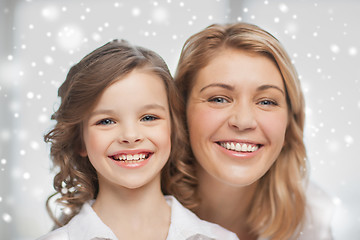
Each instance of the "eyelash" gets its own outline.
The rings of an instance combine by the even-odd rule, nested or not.
[[[227,103],[230,101],[223,97],[213,97],[208,99],[208,102],[221,103]],[[262,100],[258,103],[261,105],[267,106],[271,105],[274,106],[278,106],[278,103],[275,101],[267,99],[263,100]]]
[[[208,99],[208,102],[221,103],[226,103],[230,102],[229,100],[224,97],[220,97],[219,96],[215,97],[212,97]]]
[[[114,123],[116,122],[110,119],[106,118],[107,119],[103,119],[97,122],[96,125],[109,125]]]
[[[152,115],[146,115],[139,120],[141,121],[146,121],[144,122],[150,121],[154,121],[159,119],[159,117]],[[147,117],[147,121],[146,119]]]
[[[270,105],[278,106],[278,103],[277,102],[272,100],[267,99],[266,100],[262,100],[258,103],[261,105]],[[266,101],[266,104],[265,103]]]

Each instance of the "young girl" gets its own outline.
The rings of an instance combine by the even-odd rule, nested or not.
[[[171,145],[176,146],[184,143],[184,131],[178,114],[180,106],[171,76],[165,63],[156,53],[143,48],[133,46],[124,41],[115,40],[97,49],[85,57],[77,64],[71,68],[65,81],[59,89],[62,104],[52,118],[57,121],[56,125],[45,137],[45,141],[51,143],[51,156],[54,164],[59,170],[54,179],[54,188],[60,196],[56,202],[64,205],[64,212],[59,219],[50,214],[59,228],[39,239],[197,239],[238,239],[234,234],[216,225],[200,220],[171,196],[164,197],[161,190],[161,181],[166,184],[173,159],[183,156],[182,148],[171,149]],[[161,179],[161,170],[164,177]]]

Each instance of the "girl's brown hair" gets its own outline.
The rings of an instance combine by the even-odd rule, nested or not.
[[[95,50],[86,56],[78,63],[71,68],[64,82],[59,88],[58,94],[61,99],[61,104],[58,110],[52,115],[52,119],[57,121],[55,127],[44,136],[45,142],[51,143],[50,154],[56,174],[53,185],[56,193],[49,197],[46,204],[49,214],[57,226],[63,226],[74,216],[78,213],[84,202],[96,198],[99,190],[98,180],[96,171],[87,157],[81,157],[80,153],[84,146],[83,140],[82,125],[84,118],[93,108],[106,88],[115,82],[120,80],[135,69],[142,69],[158,76],[163,80],[167,93],[171,122],[171,142],[172,146],[184,145],[185,137],[182,121],[178,118],[181,106],[173,80],[166,64],[158,54],[142,47],[134,46],[123,40],[114,40]],[[172,147],[170,158],[162,171],[162,190],[169,181],[169,170],[174,159],[181,158],[185,153],[182,148]],[[57,195],[56,202],[64,206],[67,210],[57,218],[49,206],[49,200]]]
[[[284,82],[287,98],[289,119],[285,139],[285,144],[278,158],[266,174],[259,180],[249,211],[247,220],[252,232],[261,237],[275,239],[287,239],[297,235],[304,219],[306,202],[303,185],[306,178],[306,153],[303,141],[304,117],[304,100],[299,81],[296,71],[288,55],[278,40],[269,33],[254,25],[243,23],[222,25],[212,25],[189,38],[183,47],[175,77],[175,81],[185,102],[181,114],[185,116],[186,103],[200,69],[204,68],[219,52],[225,49],[241,50],[250,53],[266,56],[277,65]],[[194,210],[201,200],[197,194],[196,160],[193,155],[188,159],[176,159],[176,168],[173,172],[173,181],[169,191],[173,194],[187,207]],[[187,150],[191,153],[190,147],[187,145]]]

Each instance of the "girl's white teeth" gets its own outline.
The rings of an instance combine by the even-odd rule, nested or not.
[[[227,142],[221,142],[220,145],[225,148],[229,150],[231,150],[241,152],[253,152],[257,150],[258,150],[258,145],[248,144],[243,143]]]
[[[114,156],[114,160],[127,161],[141,161],[145,160],[146,156],[146,154],[140,153],[141,154],[137,154],[131,155],[131,154]]]
[[[242,147],[242,151],[247,151],[247,144],[243,144]]]

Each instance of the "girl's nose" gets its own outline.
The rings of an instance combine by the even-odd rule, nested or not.
[[[135,124],[124,124],[122,127],[121,132],[119,136],[119,141],[123,143],[130,144],[141,142],[143,139],[143,137],[141,133],[141,129]]]

